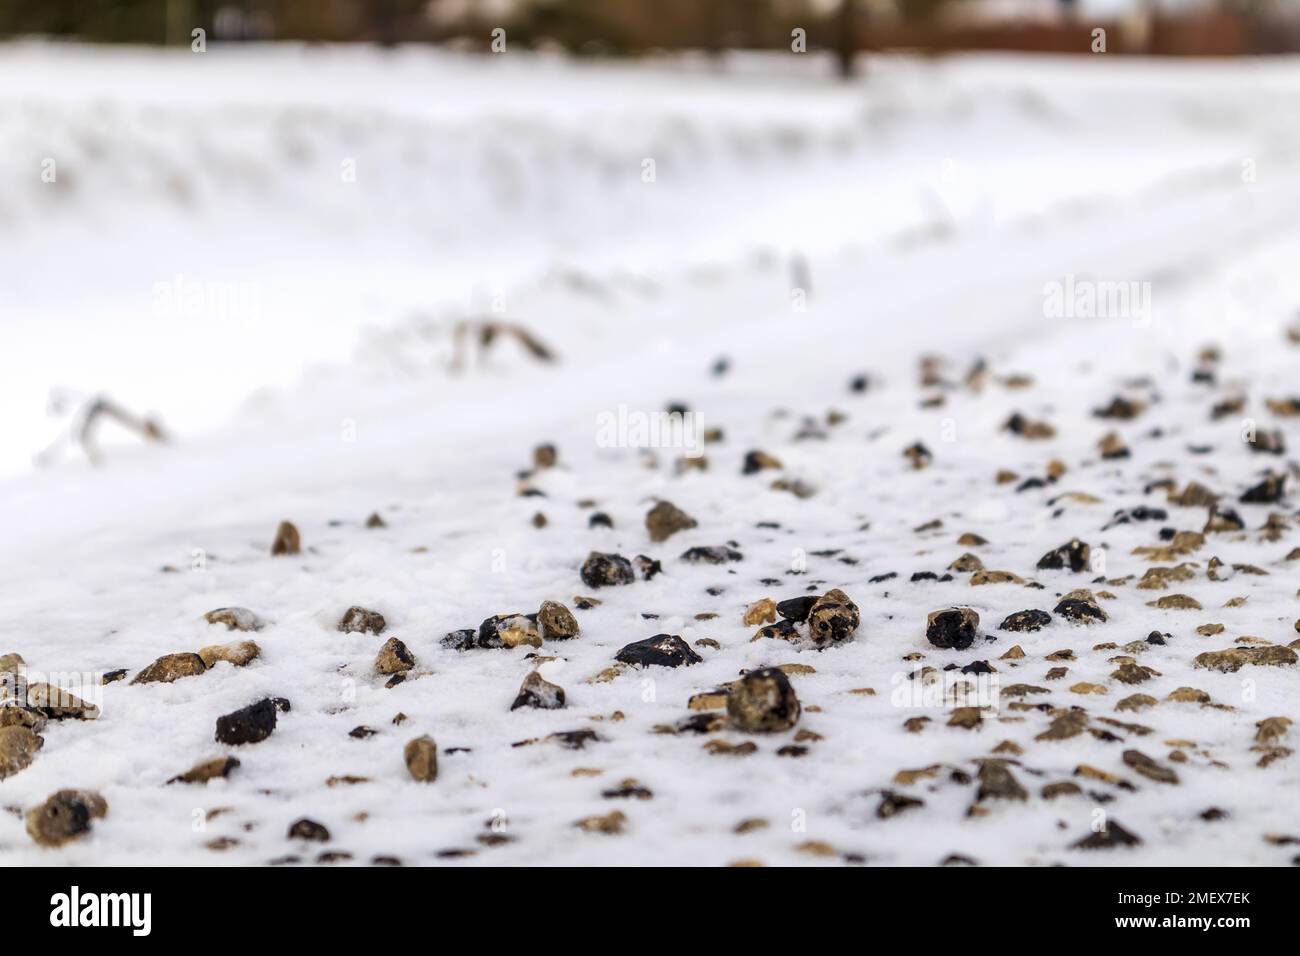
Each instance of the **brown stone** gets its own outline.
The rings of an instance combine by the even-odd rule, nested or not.
[[[185,652],[162,656],[139,672],[131,683],[138,684],[157,682],[170,683],[185,677],[201,675],[206,669],[203,659],[197,654]]]

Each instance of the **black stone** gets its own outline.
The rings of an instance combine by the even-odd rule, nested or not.
[[[804,595],[782,601],[777,603],[776,608],[778,614],[783,618],[790,621],[801,622],[806,621],[810,610],[817,598],[815,595]]]
[[[1036,631],[1050,624],[1052,620],[1051,616],[1047,612],[1037,609],[1028,609],[1008,615],[999,626],[1000,630],[1019,632],[1031,632]]]
[[[582,581],[588,586],[594,588],[631,584],[636,580],[631,562],[626,558],[617,554],[592,551],[584,562],[580,572]]]
[[[617,652],[615,660],[637,666],[658,666],[675,667],[699,663],[703,660],[680,636],[661,634],[646,639],[628,644]]]
[[[257,743],[269,737],[276,727],[277,706],[275,700],[267,698],[217,719],[215,738],[218,742],[231,745],[236,745]]]
[[[324,842],[329,842],[330,834],[327,828],[323,825],[307,818],[302,818],[293,823],[289,829],[288,838]]]

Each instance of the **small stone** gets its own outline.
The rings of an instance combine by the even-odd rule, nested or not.
[[[1194,666],[1224,672],[1234,672],[1248,664],[1263,666],[1293,665],[1298,661],[1296,651],[1276,644],[1255,647],[1239,647],[1201,653],[1194,658]]]
[[[592,551],[583,563],[580,573],[583,583],[592,588],[632,584],[635,580],[635,575],[630,561],[621,555],[610,553],[603,553]]]
[[[881,794],[882,799],[876,810],[876,816],[881,819],[888,819],[906,810],[924,806],[923,800],[890,790],[884,790]]]
[[[1018,660],[1023,659],[1026,655],[1020,645],[1013,645],[1009,650],[999,657],[999,660]]]
[[[382,646],[375,660],[375,669],[379,674],[387,676],[406,672],[416,666],[415,658],[404,643],[396,637],[389,637]]]
[[[77,719],[97,719],[100,714],[99,708],[64,689],[50,684],[41,682],[26,685],[26,706],[37,711],[50,720]]]
[[[761,624],[775,622],[777,614],[777,604],[770,598],[762,598],[749,606],[746,610],[743,617],[743,624],[747,626],[755,626]]]
[[[1174,594],[1163,596],[1155,601],[1147,602],[1147,606],[1162,609],[1193,610],[1202,610],[1202,605],[1192,597],[1184,594]]]
[[[300,537],[299,532],[295,525],[288,521],[282,521],[278,527],[271,548],[272,556],[289,555],[296,555],[300,553]]]
[[[264,622],[253,612],[247,608],[237,607],[223,607],[207,612],[204,616],[208,623],[215,624],[224,624],[228,630],[236,630],[244,632],[254,632],[262,629]]]
[[[1241,503],[1264,504],[1271,504],[1279,502],[1285,494],[1285,487],[1286,475],[1270,473],[1258,484],[1252,487],[1242,494],[1239,499]]]
[[[749,475],[765,469],[780,469],[783,465],[778,459],[760,450],[752,450],[746,454],[742,469],[742,474]]]
[[[1165,700],[1176,702],[1205,704],[1211,701],[1210,695],[1206,692],[1200,689],[1188,687],[1179,687],[1168,695]]]
[[[199,654],[189,653],[176,653],[162,656],[139,672],[132,681],[132,685],[155,682],[171,683],[181,678],[203,674],[207,668]]]
[[[681,637],[674,635],[661,634],[626,645],[617,652],[615,659],[620,662],[638,666],[658,666],[675,667],[699,663],[704,660]]]
[[[477,631],[473,629],[460,629],[447,633],[440,641],[440,645],[457,651],[465,651],[470,650],[477,646]]]
[[[1113,820],[1108,820],[1103,825],[1103,830],[1095,831],[1071,845],[1074,849],[1106,849],[1121,846],[1133,846],[1142,844],[1141,838],[1132,833]]]
[[[223,645],[213,645],[199,649],[198,654],[205,667],[209,669],[219,662],[227,662],[236,667],[244,667],[261,656],[259,644],[251,640],[246,640]]]
[[[1159,764],[1151,758],[1137,750],[1125,750],[1122,756],[1123,762],[1137,773],[1149,779],[1164,783],[1173,784],[1179,783],[1179,779],[1176,773],[1172,770]]]
[[[1121,712],[1132,711],[1137,711],[1157,705],[1158,701],[1155,698],[1145,694],[1134,694],[1119,701],[1116,706],[1116,710]]]
[[[42,805],[29,810],[26,816],[26,828],[28,833],[37,844],[46,847],[59,847],[82,836],[91,829],[92,820],[104,817],[107,812],[107,802],[96,792],[71,789],[64,789],[52,794]]]
[[[690,548],[681,555],[679,559],[688,563],[717,565],[744,560],[741,552],[729,546],[703,546]]]
[[[43,746],[44,739],[28,727],[18,724],[0,725],[0,781],[25,769],[31,764],[37,751]]]
[[[813,606],[819,598],[814,595],[804,595],[776,603],[776,612],[784,619],[800,623],[805,622]]]
[[[1043,799],[1052,800],[1064,796],[1078,795],[1082,793],[1082,788],[1077,784],[1071,781],[1052,782],[1042,787],[1040,792]]]
[[[1037,735],[1035,739],[1040,741],[1069,739],[1079,735],[1085,730],[1088,722],[1088,714],[1081,710],[1069,710],[1055,717],[1047,730]]]
[[[1024,584],[1024,580],[1019,576],[1009,571],[983,569],[973,573],[969,580],[970,586],[980,586],[1009,583]]]
[[[1133,685],[1144,682],[1155,676],[1159,676],[1157,672],[1151,668],[1138,665],[1129,661],[1120,665],[1110,676],[1122,683]]]
[[[552,468],[558,464],[558,451],[555,445],[548,443],[536,445],[533,451],[534,468],[541,470]]]
[[[926,636],[929,643],[936,647],[944,649],[965,649],[970,647],[976,638],[980,620],[977,612],[970,608],[950,608],[931,612],[927,618]]]
[[[187,771],[168,780],[167,784],[183,783],[187,784],[198,783],[205,783],[209,780],[228,777],[232,772],[240,766],[240,761],[236,757],[228,756],[199,763]]]
[[[387,527],[387,524],[378,512],[373,512],[367,519],[364,526],[368,529],[382,529]]]
[[[425,735],[411,740],[404,746],[404,760],[412,779],[423,782],[431,782],[436,779],[438,770],[437,761],[437,746],[432,737]]]
[[[1096,621],[1104,622],[1108,620],[1108,616],[1093,599],[1071,598],[1067,596],[1060,601],[1054,609],[1054,613],[1078,623],[1090,624]]]
[[[1076,538],[1057,548],[1045,554],[1038,562],[1036,566],[1038,570],[1060,570],[1068,567],[1072,573],[1081,573],[1089,568],[1091,551],[1088,544]]]
[[[1257,731],[1254,739],[1260,743],[1269,743],[1285,736],[1293,721],[1289,718],[1280,716],[1267,718],[1256,723]]]
[[[1021,801],[1028,799],[1028,794],[1012,773],[1004,760],[982,760],[978,773],[979,787],[977,791],[977,801],[988,799],[1007,799]]]
[[[337,626],[338,631],[346,633],[370,633],[376,635],[380,634],[386,629],[386,622],[383,614],[357,606],[352,606],[344,613]]]
[[[1052,620],[1051,615],[1044,611],[1037,609],[1028,609],[1008,615],[999,625],[999,629],[1014,632],[1035,632],[1050,624]]]
[[[975,555],[968,552],[956,559],[947,566],[947,570],[954,571],[960,573],[968,573],[983,570],[984,566],[981,560]]]
[[[299,839],[318,842],[328,842],[330,838],[330,832],[325,826],[308,818],[302,818],[292,823],[286,836],[290,839]]]
[[[561,603],[548,600],[542,602],[537,615],[537,620],[543,640],[557,640],[575,638],[580,632],[579,624],[571,611]]]
[[[645,522],[651,541],[658,543],[666,540],[677,532],[697,527],[697,521],[668,501],[659,501],[646,515]]]
[[[801,705],[785,674],[779,668],[765,668],[747,673],[732,689],[726,700],[727,713],[736,729],[753,733],[765,733],[789,730],[797,724],[801,711]]]
[[[982,723],[983,716],[981,707],[971,706],[955,707],[952,711],[946,726],[970,730],[979,729]]]
[[[537,671],[533,671],[525,678],[511,707],[511,711],[524,707],[539,709],[563,709],[566,703],[566,695],[564,689],[548,681]]]
[[[860,624],[859,610],[845,592],[837,588],[827,592],[816,600],[810,608],[808,618],[810,633],[814,641],[820,646],[824,646],[849,640]]]
[[[230,745],[255,744],[264,740],[275,730],[277,719],[277,706],[274,699],[267,698],[253,704],[217,718],[215,738],[218,742]]]
[[[616,810],[606,815],[595,815],[579,819],[574,825],[585,832],[592,833],[599,833],[607,835],[616,835],[624,832],[627,820],[626,814]]]

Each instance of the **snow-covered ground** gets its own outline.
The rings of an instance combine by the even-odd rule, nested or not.
[[[420,50],[240,49],[187,54],[24,45],[0,49],[0,301],[2,444],[0,654],[20,652],[33,672],[129,672],[99,691],[102,717],[49,723],[32,766],[0,782],[0,805],[29,808],[61,786],[98,789],[111,808],[87,838],[56,852],[32,845],[18,816],[0,815],[0,856],[21,863],[254,863],[330,850],[415,863],[940,863],[954,853],[984,863],[1286,863],[1297,851],[1266,836],[1297,833],[1295,757],[1256,750],[1257,720],[1296,716],[1297,665],[1195,669],[1192,658],[1249,636],[1282,645],[1296,640],[1295,506],[1235,503],[1268,467],[1284,473],[1295,456],[1253,453],[1239,436],[1249,420],[1298,444],[1295,424],[1263,404],[1296,395],[1298,349],[1284,337],[1299,302],[1300,149],[1293,114],[1300,63],[1205,64],[1010,57],[873,59],[862,82],[840,86],[815,59],[738,57],[729,63],[574,64],[522,55],[470,58]],[[53,435],[43,405],[55,385],[160,413],[175,439],[164,447],[110,442],[97,469],[72,454],[38,471],[28,462]],[[656,733],[688,716],[687,700],[759,666],[795,663],[803,734]],[[978,729],[947,726],[948,711],[898,699],[911,670],[977,661],[1042,692],[1006,695]],[[862,610],[855,639],[827,650],[753,635],[746,606],[841,587]],[[439,643],[446,632],[579,595],[598,596],[574,641],[460,653]],[[156,657],[237,638],[201,615],[231,604],[263,616],[260,660],[160,685],[126,682]],[[597,423],[609,413],[649,416],[674,401],[725,437],[705,447],[708,469],[677,471],[678,450],[610,447]],[[509,344],[460,376],[447,371],[452,322],[487,315],[524,323],[560,355],[556,366],[532,363]],[[1201,532],[1207,509],[1174,507],[1153,481],[1206,484],[1242,515],[1247,531],[1210,533],[1195,552],[1153,561],[1133,549],[1161,544],[1160,528]],[[660,633],[681,634],[705,660],[594,681],[623,645]],[[213,741],[214,718],[267,695],[293,702],[269,740],[232,749]],[[998,622],[1091,586],[1110,621],[1009,634]],[[1048,284],[1135,283],[1129,310],[1112,317],[1049,314]],[[593,591],[578,575],[590,550],[661,559],[654,580]],[[965,651],[934,649],[924,637],[928,612],[973,606],[989,639]],[[908,579],[967,553],[1043,587]],[[508,710],[520,683],[537,665],[569,698],[565,710]],[[1005,758],[1029,799],[976,801],[978,760]],[[400,637],[417,659],[417,675],[390,689],[371,667],[386,636]],[[411,781],[401,748],[425,732],[444,750],[434,784]],[[653,544],[642,520],[657,498],[673,501],[698,524]],[[1091,852],[1068,848],[1107,818],[1142,837],[1140,847]],[[1076,536],[1094,549],[1088,573],[1035,569],[1039,557]],[[228,752],[242,764],[226,781],[166,786],[168,778]],[[384,613],[383,637],[338,633],[334,624],[351,604]],[[543,441],[557,445],[560,464],[525,481],[546,496],[519,496],[519,475]],[[744,561],[716,567],[681,562],[685,549],[734,542]],[[1066,740],[1035,739],[1071,705],[1087,708],[1089,727]],[[1186,563],[1194,576],[1160,591],[1135,587],[1148,567]],[[1055,425],[1055,438],[1030,442],[1001,428],[1014,411]],[[284,518],[302,530],[303,555],[270,557],[270,536]],[[1133,422],[1093,417],[1116,393],[1148,403]],[[574,821],[620,809],[622,834],[583,833]],[[1136,773],[1130,749],[1178,771],[1175,785]],[[300,816],[327,825],[328,845],[285,838]],[[1159,673],[1132,687],[1112,677],[1124,655]],[[1220,347],[1213,385],[1191,381],[1202,347]],[[1165,508],[1165,519],[1107,526],[1119,508]],[[574,752],[543,737],[580,728],[602,738]],[[882,788],[925,802],[881,819]],[[1100,460],[1096,442],[1115,429],[1132,457]],[[751,449],[777,456],[784,468],[741,475]],[[628,777],[654,792],[647,800],[602,797]],[[1174,591],[1194,596],[1204,611],[1147,607]],[[1052,485],[1016,491],[1056,459],[1067,469]],[[1270,572],[1208,576],[1210,557]],[[1203,689],[1219,707],[1165,699],[1180,687]],[[712,753],[713,739],[758,745],[750,755]],[[902,451],[919,440],[934,462],[914,470]],[[1139,713],[1114,707],[1135,692],[1160,701]],[[779,477],[816,490],[806,499],[769,487]],[[1243,408],[1211,421],[1210,406],[1240,394]],[[1045,799],[1044,784],[1079,782],[1081,793]],[[932,385],[917,374],[923,355],[943,358]],[[895,774],[936,765],[946,768],[909,784]],[[1078,775],[1081,764],[1124,778],[1120,784]],[[1282,515],[1274,541],[1258,532],[1270,511]],[[613,529],[587,526],[593,510],[610,514]],[[1127,648],[1158,629],[1166,644]]]

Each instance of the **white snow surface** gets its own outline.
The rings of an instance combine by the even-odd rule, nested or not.
[[[475,58],[424,50],[215,47],[206,55],[26,44],[0,48],[0,393],[7,435],[0,461],[0,646],[40,672],[130,671],[103,689],[98,720],[50,722],[34,764],[0,783],[0,807],[26,809],[63,786],[100,790],[111,809],[87,837],[57,851],[34,846],[18,813],[0,813],[0,858],[7,864],[256,864],[330,850],[420,864],[937,864],[956,853],[990,865],[1286,864],[1296,851],[1265,836],[1298,833],[1296,757],[1256,767],[1255,723],[1297,713],[1297,666],[1194,670],[1191,658],[1247,635],[1285,645],[1298,637],[1295,498],[1268,507],[1235,502],[1268,469],[1293,472],[1300,431],[1263,402],[1297,395],[1297,350],[1283,335],[1300,301],[1300,150],[1292,117],[1300,68],[1292,59],[1215,64],[1020,57],[873,58],[859,83],[836,84],[823,61],[743,56],[726,63],[579,64],[518,54]],[[1031,702],[1082,707],[1122,739],[1037,740],[1051,715],[1003,707],[975,731],[946,726],[945,710],[899,707],[890,695],[910,670],[982,660],[1002,681],[1048,687]],[[762,665],[811,665],[792,679],[814,739],[800,758],[777,755],[795,734],[654,734],[688,715],[687,699]],[[566,710],[509,710],[534,649],[454,651],[439,644],[445,632],[584,593],[599,597],[574,641],[546,643],[541,673],[567,690]],[[27,464],[51,434],[42,406],[54,385],[160,412],[176,439],[159,447],[112,441],[99,468],[70,455],[48,469]],[[1201,531],[1206,509],[1176,508],[1148,484],[1163,478],[1209,485],[1246,519],[1246,533],[1206,535],[1193,580],[1177,583],[1204,611],[1157,610],[1137,584],[1161,527]],[[862,609],[856,639],[828,650],[752,636],[746,605],[842,587]],[[676,472],[674,451],[600,447],[598,415],[654,412],[681,401],[726,437],[707,447],[708,470]],[[244,637],[204,623],[204,611],[233,604],[266,618],[259,661],[165,684],[128,684],[155,657]],[[460,376],[447,372],[449,323],[497,305],[556,349],[558,365],[535,365],[509,346]],[[1151,283],[1151,318],[1045,318],[1043,285],[1067,277]],[[968,816],[976,785],[937,778],[900,786],[896,772],[939,764],[970,773],[1004,740],[1029,799]],[[717,640],[700,664],[590,682],[625,644],[660,633]],[[1109,623],[1010,635],[997,622],[1082,586],[1105,592]],[[233,749],[213,741],[215,717],[269,695],[293,702],[268,741]],[[592,549],[662,559],[655,579],[593,592],[577,572]],[[990,642],[947,652],[925,642],[925,614],[948,605],[975,607]],[[914,571],[943,572],[965,550],[1044,587],[908,580]],[[1106,555],[1105,585],[1090,574],[1034,570],[1039,556],[1076,536]],[[385,637],[399,636],[418,658],[417,676],[389,690],[371,666]],[[1132,688],[1110,678],[1121,647],[1156,630],[1172,635],[1137,658],[1160,675]],[[1138,848],[1074,851],[1102,812],[1143,838]],[[699,524],[652,544],[642,520],[657,499],[672,500]],[[401,747],[426,732],[443,750],[435,783],[410,780]],[[241,282],[255,302],[157,301],[157,285],[188,290]],[[228,753],[243,763],[226,781],[166,786],[196,762]],[[1255,455],[1239,438],[1245,417],[1288,438],[1288,456]],[[334,624],[351,604],[384,613],[384,637],[339,633]],[[716,568],[681,563],[686,548],[731,542],[745,560]],[[1090,413],[1119,393],[1150,403],[1135,422],[1104,422]],[[1052,440],[1030,443],[1000,428],[1015,410],[1057,427]],[[528,480],[545,498],[516,493],[538,443],[556,444],[561,464]],[[1172,786],[1138,776],[1120,760],[1133,748],[1178,771]],[[1054,458],[1069,470],[1042,490],[994,483],[999,468],[1039,477]],[[304,554],[271,558],[270,537],[284,518],[302,530]],[[628,816],[622,835],[581,832],[574,821],[619,809]],[[1165,507],[1168,519],[1103,528],[1118,508]],[[284,834],[302,816],[328,826],[329,844],[305,844]],[[882,788],[925,800],[893,818],[875,816]],[[920,356],[941,356],[950,388],[919,387]],[[1215,386],[1192,382],[1198,351],[1221,348]],[[542,738],[585,727],[603,739],[575,752]],[[1270,572],[1210,581],[1210,556]],[[785,467],[742,477],[744,453],[761,447]],[[1133,457],[1103,462],[1096,441],[1115,429]],[[648,801],[601,797],[628,777],[654,792]],[[1116,713],[1116,701],[1140,691],[1161,701],[1142,713]],[[1075,776],[1085,763],[1125,778],[1132,790]],[[1164,700],[1189,685],[1230,710]],[[1049,682],[1047,653],[1072,648],[1067,677]],[[1257,530],[1271,511],[1286,516],[1282,539],[1265,543]],[[758,745],[747,757],[709,753],[713,738]],[[1046,801],[1042,785],[1077,780],[1085,793]],[[768,487],[780,476],[817,488],[807,500]],[[1245,412],[1211,421],[1213,403],[1244,395]],[[901,451],[920,440],[935,456],[914,471]],[[960,384],[977,357],[990,365],[983,389]],[[808,275],[806,310],[795,309],[791,283]],[[610,514],[614,529],[588,528],[593,510]],[[494,821],[511,843],[481,846]],[[1105,695],[1071,693],[1076,682],[1102,683]],[[795,438],[809,418],[827,437]]]

